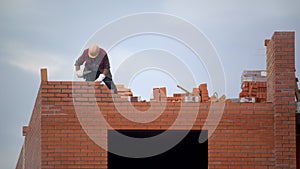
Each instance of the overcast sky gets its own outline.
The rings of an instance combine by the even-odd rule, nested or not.
[[[161,0],[143,1],[135,0],[123,1],[105,0],[89,1],[70,0],[60,1],[51,1],[29,0],[25,1],[7,0],[2,0],[0,6],[0,47],[1,86],[0,91],[1,114],[0,123],[0,168],[5,169],[10,169],[15,167],[24,139],[22,135],[22,126],[28,125],[40,83],[40,77],[39,72],[41,67],[47,67],[49,80],[54,81],[58,80],[69,81],[74,80],[74,62],[91,37],[106,25],[123,17],[139,13],[151,12],[162,13],[181,18],[201,31],[214,47],[219,57],[226,83],[226,96],[232,98],[238,97],[240,90],[240,77],[243,70],[265,69],[265,53],[264,40],[270,38],[274,31],[296,31],[296,41],[299,42],[300,20],[300,0],[253,0],[249,1],[235,0],[215,0],[207,1],[197,0],[191,1]],[[151,52],[162,56],[153,56],[157,61],[174,64],[181,61],[193,75],[196,84],[207,83],[209,88],[213,92],[210,76],[203,62],[196,62],[194,54],[177,41],[168,37],[148,34],[126,39],[108,51],[113,74],[118,74],[118,68],[122,69],[122,64],[138,64],[133,61],[125,59],[132,55],[136,55],[147,58],[148,54],[144,50],[154,49]],[[174,72],[154,68],[139,71],[129,80],[123,77],[124,71],[115,79],[116,83],[125,83],[126,87],[130,87],[135,95],[140,95],[146,99],[151,97],[152,88],[167,86],[169,96],[174,92],[180,92],[175,85],[182,79],[188,78],[185,73],[177,73],[173,77]],[[296,47],[296,75],[300,77],[299,51]],[[191,90],[192,85],[182,82],[184,86]],[[172,57],[175,59],[166,61],[167,57]],[[149,63],[146,59],[142,64]],[[120,27],[120,32],[126,27]],[[170,52],[176,56],[169,56]],[[183,68],[178,67],[179,70],[186,70]]]

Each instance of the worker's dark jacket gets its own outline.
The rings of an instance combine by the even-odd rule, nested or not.
[[[81,56],[76,60],[75,65],[76,66],[81,66],[85,61],[85,66],[84,71],[99,71],[102,73],[104,69],[108,69],[109,71],[107,75],[106,76],[110,78],[112,78],[112,76],[110,70],[110,65],[109,60],[107,54],[104,50],[100,48],[100,50],[99,55],[95,58],[90,58],[88,55],[88,49],[85,49]]]

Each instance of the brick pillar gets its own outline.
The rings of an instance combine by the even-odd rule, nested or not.
[[[296,154],[295,111],[295,94],[294,90],[295,80],[295,41],[294,43],[295,36],[295,32],[275,32],[270,40],[266,40],[265,44],[267,48],[267,94],[267,101],[272,102],[274,110],[274,134],[275,156],[275,168],[296,168]]]

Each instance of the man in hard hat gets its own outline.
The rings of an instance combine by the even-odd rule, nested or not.
[[[87,81],[104,82],[109,89],[113,89],[115,94],[116,92],[117,94],[117,90],[115,85],[112,79],[112,75],[110,71],[110,65],[108,57],[106,52],[96,44],[92,44],[88,49],[85,49],[81,56],[77,59],[75,63],[75,67],[76,73],[78,78],[83,78]],[[85,67],[83,73],[80,69],[80,66],[84,63],[85,63]]]

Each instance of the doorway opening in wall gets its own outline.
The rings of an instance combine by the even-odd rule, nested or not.
[[[185,168],[192,169],[208,169],[208,150],[207,131],[195,130],[188,131],[180,130],[169,130],[170,134],[174,136],[180,136],[184,133],[188,132],[188,134],[175,146],[171,149],[165,152],[151,157],[143,158],[131,158],[120,156],[110,152],[112,150],[116,150],[116,148],[120,148],[127,145],[116,136],[116,132],[113,130],[108,130],[108,169],[121,169],[125,168],[136,169],[145,169],[164,168],[181,169]],[[117,132],[130,137],[137,138],[146,138],[155,136],[165,131],[161,130],[117,130]],[[198,140],[201,132],[206,138],[206,142],[200,144]],[[160,145],[168,144],[168,139],[162,139],[157,141],[162,144]],[[134,147],[131,148],[134,149]]]

